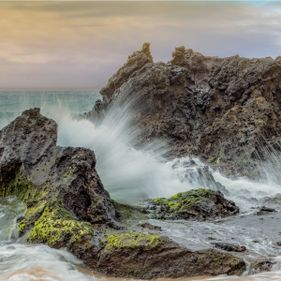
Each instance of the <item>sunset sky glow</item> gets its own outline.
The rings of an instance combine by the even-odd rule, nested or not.
[[[128,55],[139,48],[145,40],[151,42],[153,55],[156,60],[166,61],[170,59],[172,51],[176,46],[183,45],[209,55],[227,56],[238,54],[242,56],[253,57],[270,56],[275,57],[281,54],[281,4],[277,2],[261,1],[235,2],[203,2],[199,1],[189,2],[180,2],[176,1],[162,2],[155,1],[129,2],[110,1],[96,2],[75,2],[35,1],[31,2],[21,1],[0,2],[0,32],[1,36],[0,47],[0,88],[97,88],[101,87],[115,70],[124,63]]]

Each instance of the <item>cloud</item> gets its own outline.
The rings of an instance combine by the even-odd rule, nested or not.
[[[123,64],[129,54],[141,46],[142,42],[151,41],[154,55],[157,60],[168,60],[175,46],[186,45],[206,54],[227,56],[237,54],[250,57],[271,56],[276,56],[280,54],[281,32],[281,4],[275,3],[257,2],[253,3],[185,2],[103,2],[31,2],[0,2],[0,31],[1,35],[0,50],[0,87],[9,87],[13,85],[20,87],[101,87],[117,67]]]

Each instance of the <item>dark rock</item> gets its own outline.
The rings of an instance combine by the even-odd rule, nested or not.
[[[79,219],[87,221],[91,223],[114,224],[115,218],[115,209],[110,198],[108,193],[105,191],[95,168],[96,161],[94,153],[90,150],[82,148],[64,148],[56,146],[57,136],[57,126],[54,121],[41,115],[39,109],[33,109],[26,111],[7,126],[0,131],[0,146],[1,150],[0,159],[0,196],[15,195],[23,198],[28,205],[34,204],[33,196],[38,195],[38,201],[45,202],[49,204],[53,201],[60,202],[62,207],[71,212]]]
[[[225,251],[232,252],[245,252],[247,250],[246,247],[238,244],[225,243],[221,243],[217,242],[218,243],[214,243],[214,245],[215,247]]]
[[[163,139],[169,144],[171,155],[180,157],[190,155],[197,156],[215,168],[228,175],[256,177],[261,175],[255,160],[266,160],[273,152],[280,151],[281,129],[281,115],[280,111],[281,101],[279,93],[281,89],[281,59],[264,58],[258,59],[249,59],[236,56],[222,58],[205,56],[190,49],[179,47],[174,52],[172,61],[168,63],[153,63],[147,52],[141,51],[135,53],[129,58],[127,63],[111,77],[108,83],[100,92],[105,97],[103,110],[115,104],[119,105],[130,101],[132,108],[136,112],[133,116],[135,123],[143,129],[139,142],[148,142],[154,139]],[[86,115],[90,118],[95,118],[97,112],[93,111]]]
[[[258,216],[271,214],[272,213],[277,211],[275,209],[263,206],[264,207],[261,207],[259,211],[257,213]]]
[[[258,260],[252,263],[249,272],[250,270],[250,274],[256,274],[258,273],[271,271],[271,270],[273,266],[276,262],[274,262],[270,260]]]
[[[159,198],[153,199],[149,201],[147,207],[147,211],[151,212],[152,216],[159,219],[192,219],[201,220],[219,218],[234,215],[239,213],[239,208],[235,204],[235,203],[224,198],[223,194],[221,192],[217,192],[210,190],[200,188],[202,189],[192,190],[187,192],[179,193],[167,199],[163,198]]]
[[[160,226],[153,225],[149,223],[144,223],[137,225],[140,226],[140,227],[148,229],[154,231],[160,231],[162,230]]]
[[[108,236],[108,242],[102,252],[98,264],[99,268],[103,269],[105,273],[116,276],[122,277],[126,276],[144,279],[150,279],[158,277],[170,277],[174,278],[182,276],[210,275],[227,274],[240,274],[245,271],[246,267],[245,263],[239,258],[219,251],[213,250],[197,251],[193,252],[181,247],[167,238],[152,234],[143,234],[132,232],[127,233],[120,233]]]

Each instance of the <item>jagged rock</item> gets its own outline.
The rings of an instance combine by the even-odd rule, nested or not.
[[[200,188],[202,189],[193,190],[177,194],[167,199],[165,198],[159,198],[153,199],[148,201],[147,211],[151,213],[154,218],[161,219],[190,219],[201,220],[219,218],[237,214],[239,213],[239,208],[235,204],[235,203],[224,198],[223,194],[221,192],[217,192],[210,190]]]
[[[142,223],[137,226],[139,226],[143,228],[144,228],[154,231],[160,231],[163,229],[159,226],[158,226],[145,222],[147,223]]]
[[[265,160],[273,151],[280,151],[281,121],[281,115],[280,111],[281,99],[279,94],[281,90],[281,60],[272,58],[250,59],[235,56],[223,58],[205,56],[190,49],[179,47],[174,52],[172,61],[167,63],[153,63],[147,52],[140,51],[133,54],[125,65],[113,75],[106,86],[100,92],[105,98],[102,103],[103,111],[110,105],[126,103],[129,99],[135,112],[133,121],[144,129],[139,142],[148,142],[154,139],[163,139],[169,144],[171,155],[176,156],[192,155],[200,157],[204,161],[228,175],[256,177],[260,175],[255,160]],[[89,118],[94,117],[97,112],[93,111],[87,114]]]
[[[91,224],[114,225],[116,221],[115,209],[109,195],[105,190],[95,169],[96,162],[94,153],[90,150],[82,148],[65,148],[56,146],[57,136],[57,127],[56,122],[41,115],[39,109],[32,109],[26,111],[7,126],[0,131],[0,196],[15,195],[27,204],[27,211],[19,226],[20,233],[28,233],[28,240],[35,242],[42,242],[54,246],[65,245],[71,238],[74,242],[73,229],[77,232],[77,239],[90,234],[89,228]],[[54,233],[53,225],[55,220],[58,228]]]

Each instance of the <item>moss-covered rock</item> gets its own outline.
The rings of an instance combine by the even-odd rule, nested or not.
[[[169,198],[159,198],[153,199],[148,202],[148,206],[147,210],[152,213],[153,217],[160,219],[199,219],[199,220],[219,217],[223,217],[236,214],[239,212],[239,208],[235,204],[235,203],[224,198],[223,193],[203,188],[192,190],[185,192],[179,193]]]
[[[106,238],[106,244],[99,254],[98,268],[108,274],[120,277],[131,277],[143,279],[149,279],[163,277],[168,277],[175,278],[185,276],[229,274],[241,274],[246,268],[245,262],[239,258],[227,253],[210,249],[202,251],[191,251],[177,244],[166,237],[153,234],[147,234],[136,232],[121,232],[110,234]]]

